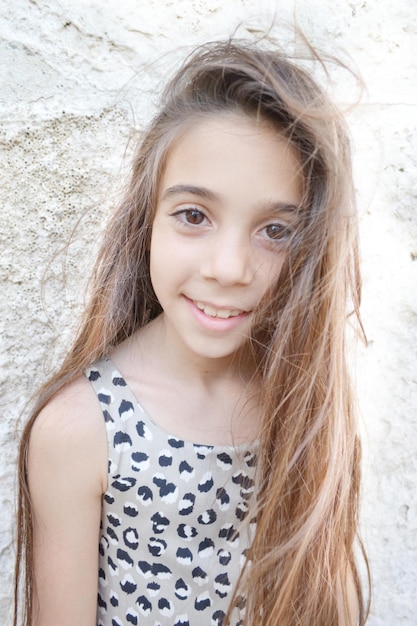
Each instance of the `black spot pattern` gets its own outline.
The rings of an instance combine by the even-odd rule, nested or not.
[[[102,409],[109,442],[109,489],[104,495],[99,548],[99,577],[97,626],[151,625],[156,626],[221,626],[223,622],[249,543],[250,527],[238,528],[248,511],[249,500],[253,493],[256,461],[256,446],[229,447],[195,444],[167,434],[148,417],[110,360],[105,359],[89,369],[86,374],[95,390]],[[240,601],[239,608],[235,608],[231,624],[237,626],[243,618],[245,601]]]

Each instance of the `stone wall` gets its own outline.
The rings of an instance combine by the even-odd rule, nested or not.
[[[14,524],[15,460],[19,414],[32,393],[57,363],[70,340],[100,228],[121,189],[135,133],[152,113],[159,91],[174,64],[195,44],[227,35],[242,21],[241,36],[268,24],[274,13],[279,33],[282,21],[296,19],[315,44],[340,55],[343,49],[360,71],[367,87],[360,103],[348,116],[355,147],[355,174],[361,218],[363,268],[365,281],[363,312],[370,347],[360,353],[357,376],[362,406],[364,438],[364,495],[362,525],[373,573],[374,597],[369,626],[410,626],[416,623],[417,557],[416,487],[417,395],[417,247],[416,176],[417,65],[416,56],[417,4],[406,0],[349,0],[288,0],[284,1],[222,0],[71,0],[0,0],[0,201],[2,221],[0,232],[0,320],[1,338],[0,361],[0,572],[0,624],[10,625]],[[352,103],[358,92],[341,77],[334,94],[342,105]],[[292,49],[300,44],[288,30],[281,35]]]

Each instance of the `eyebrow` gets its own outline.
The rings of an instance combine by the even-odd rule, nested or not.
[[[190,194],[211,201],[216,201],[220,200],[220,195],[204,187],[186,184],[177,184],[166,189],[161,199],[162,200],[166,200],[173,196],[183,194]],[[263,210],[273,212],[285,212],[292,213],[300,211],[300,206],[293,204],[277,201],[272,201],[270,202],[266,201],[260,205],[260,209]]]
[[[169,197],[174,196],[180,194],[189,194],[201,197],[208,200],[215,201],[220,199],[220,196],[214,192],[204,187],[197,186],[193,185],[183,184],[179,184],[170,187],[166,189],[162,197],[162,200],[168,199]]]
[[[301,206],[299,205],[276,201],[267,202],[261,203],[260,209],[266,212],[277,213],[281,213],[285,212],[290,213],[296,213],[300,210]]]

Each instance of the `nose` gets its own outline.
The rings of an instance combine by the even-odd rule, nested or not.
[[[204,278],[216,280],[220,284],[226,286],[234,285],[238,284],[247,285],[252,281],[255,271],[255,261],[253,252],[250,241],[234,232],[219,234],[214,238],[207,242],[207,247],[206,252],[200,266],[200,273]]]

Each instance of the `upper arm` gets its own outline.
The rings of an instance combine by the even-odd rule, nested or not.
[[[28,477],[33,517],[34,533],[33,553],[34,559],[34,624],[41,626],[86,626],[95,624],[97,596],[99,531],[101,508],[101,497],[106,488],[107,448],[104,422],[97,399],[88,381],[80,378],[61,391],[41,412],[34,423],[30,437],[28,457]]]

